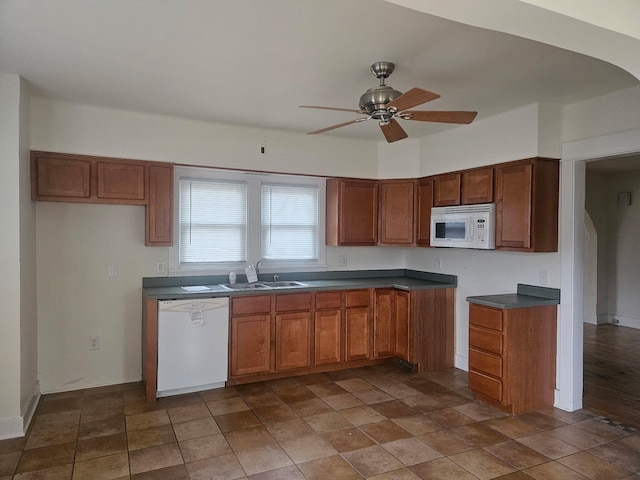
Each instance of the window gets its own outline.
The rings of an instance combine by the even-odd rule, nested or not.
[[[198,264],[245,262],[247,257],[246,239],[247,235],[247,183],[183,178],[179,182],[179,252],[181,265]]]
[[[307,261],[318,261],[318,186],[262,184],[261,207],[262,214],[261,243],[262,258],[269,260]]]
[[[267,271],[325,270],[324,223],[325,181],[320,178],[266,174],[251,172],[243,173],[191,167],[176,167],[175,172],[177,216],[175,227],[178,237],[170,251],[170,271],[177,274],[243,272],[246,265],[262,260],[261,269]]]

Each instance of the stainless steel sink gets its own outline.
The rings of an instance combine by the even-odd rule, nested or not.
[[[264,290],[270,288],[262,283],[257,282],[255,283],[246,283],[224,284],[219,285],[225,289],[232,290]]]
[[[306,284],[295,281],[274,281],[272,282],[259,282],[247,283],[225,284],[221,284],[220,286],[226,289],[231,290],[258,290],[279,289],[284,288],[303,287],[308,285]]]
[[[302,287],[307,286],[307,284],[301,282],[295,281],[273,281],[271,282],[260,282],[264,285],[268,286],[268,288],[281,288]]]

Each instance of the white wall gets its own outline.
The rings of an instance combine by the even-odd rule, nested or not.
[[[640,171],[615,173],[587,173],[587,210],[592,216],[599,237],[602,241],[598,246],[598,264],[603,266],[598,278],[598,316],[601,323],[617,321],[621,325],[640,329],[640,298],[638,294],[640,287],[640,256],[637,251],[640,238]],[[632,201],[631,205],[618,204],[618,192],[631,192]]]
[[[0,224],[4,225],[0,232],[0,250],[3,254],[3,280],[0,284],[0,297],[3,303],[2,317],[0,321],[0,411],[0,438],[22,435],[37,393],[36,376],[36,365],[35,264],[33,232],[35,224],[30,199],[28,153],[25,147],[29,129],[21,131],[28,119],[25,106],[28,96],[19,76],[0,74],[0,163],[3,173],[0,177]]]

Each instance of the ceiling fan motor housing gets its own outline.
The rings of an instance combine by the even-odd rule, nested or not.
[[[367,113],[373,118],[377,120],[387,120],[393,116],[393,113],[386,109],[385,105],[402,95],[402,93],[388,86],[379,86],[381,87],[370,88],[360,97],[359,106],[362,111]]]

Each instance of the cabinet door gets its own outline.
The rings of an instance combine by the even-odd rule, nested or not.
[[[423,178],[418,181],[417,188],[416,235],[416,244],[422,246],[430,246],[430,234],[431,210],[433,206],[433,198],[434,182],[432,178]]]
[[[380,183],[380,243],[394,245],[411,245],[414,241],[414,210],[416,183],[414,180],[406,180],[402,181],[385,181]]]
[[[327,183],[327,202],[326,239],[327,245],[335,246],[346,245],[354,245],[369,246],[376,245],[378,241],[378,182],[373,180],[363,180],[329,179]]]
[[[495,238],[496,248],[503,247],[509,247],[527,249],[531,247],[532,173],[532,163],[520,163],[496,167],[496,227]]]
[[[438,207],[445,206],[460,205],[461,175],[460,173],[451,173],[449,174],[438,175],[434,177],[434,206]]]
[[[231,317],[231,344],[230,375],[235,376],[267,372],[271,371],[271,315],[255,315],[242,317]]]
[[[148,181],[149,195],[146,213],[146,239],[145,244],[148,246],[173,246],[173,165],[162,166],[153,165],[148,167]]]
[[[465,205],[470,204],[491,203],[493,200],[493,179],[494,171],[493,167],[489,167],[462,172],[461,204]]]
[[[33,194],[34,199],[42,197],[59,197],[63,199],[84,198],[89,198],[91,195],[91,162],[78,159],[68,159],[53,157],[35,157],[32,164]]]
[[[107,199],[144,200],[145,196],[145,167],[141,164],[117,163],[98,161],[96,165],[97,169],[97,197]]]
[[[387,289],[377,289],[375,293],[374,327],[373,336],[373,355],[377,358],[393,356],[395,340],[394,321],[394,294],[393,290]]]
[[[345,360],[349,360],[366,359],[370,357],[370,353],[371,317],[370,308],[366,307],[360,308],[349,308],[345,310],[346,349],[345,354]]]
[[[311,314],[308,312],[295,312],[275,315],[276,331],[275,335],[276,341],[276,370],[285,370],[310,366],[311,364]]]
[[[342,313],[340,309],[322,310],[315,312],[315,343],[314,347],[315,353],[314,364],[318,365],[341,362],[342,360],[341,346],[342,330]]]
[[[393,353],[395,356],[409,362],[412,361],[411,341],[410,304],[410,293],[405,291],[395,291],[394,320],[394,327],[395,335]]]

